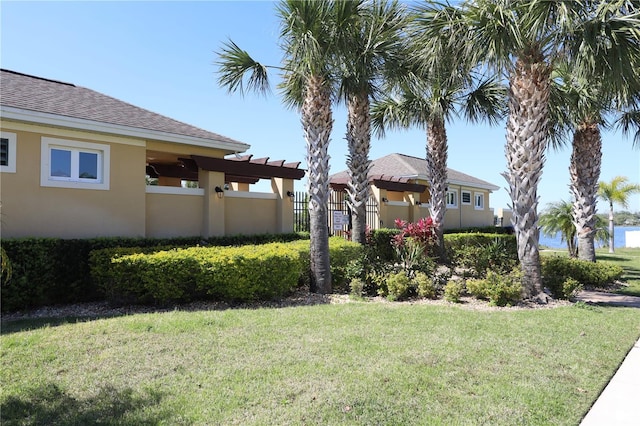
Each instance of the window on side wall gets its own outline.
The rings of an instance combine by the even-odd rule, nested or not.
[[[16,153],[17,137],[15,133],[5,132],[0,132],[0,172],[9,173],[16,173]]]
[[[447,191],[446,196],[446,200],[447,208],[457,208],[458,201],[457,200],[457,191]]]
[[[461,191],[461,204],[466,205],[470,205],[471,203],[471,192],[467,191]]]
[[[41,147],[41,186],[104,190],[109,190],[109,177],[110,149],[108,145],[43,137]]]
[[[476,210],[484,210],[484,194],[480,193],[475,193],[475,200],[474,205]]]

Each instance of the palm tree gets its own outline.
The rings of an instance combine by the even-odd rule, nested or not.
[[[428,75],[423,75],[411,85],[402,85],[397,96],[387,96],[374,103],[372,109],[372,118],[376,132],[383,137],[386,129],[405,128],[412,126],[424,126],[426,130],[426,158],[427,168],[426,172],[430,196],[430,213],[438,239],[441,258],[445,255],[443,237],[446,206],[448,143],[445,123],[460,113],[467,120],[473,122],[485,119],[491,124],[496,123],[503,114],[506,89],[493,79],[477,79],[473,81],[465,77],[455,80],[451,78],[453,63],[442,63],[442,72],[433,72]]]
[[[425,126],[427,135],[426,154],[427,169],[426,173],[430,195],[430,212],[438,239],[441,259],[445,257],[443,232],[446,207],[448,145],[446,123],[461,113],[466,120],[473,122],[484,120],[493,125],[504,116],[506,93],[505,88],[494,78],[482,78],[471,71],[469,64],[459,60],[462,52],[449,49],[442,43],[438,44],[436,55],[431,55],[435,50],[435,44],[430,45],[430,52],[419,42],[424,23],[430,21],[439,10],[428,7],[415,11],[408,32],[410,42],[405,61],[400,64],[401,70],[396,72],[389,84],[388,94],[374,103],[372,109],[372,118],[374,127],[379,136],[384,136],[385,129],[406,128],[413,126]],[[446,30],[443,30],[442,37],[446,39]]]
[[[618,176],[613,178],[610,182],[599,182],[598,194],[601,198],[609,203],[609,253],[614,253],[614,204],[619,204],[624,208],[628,208],[628,200],[630,195],[640,192],[640,185],[628,183],[628,179],[622,176]]]
[[[232,92],[245,92],[245,78],[248,89],[260,92],[268,90],[267,68],[276,68],[282,71],[284,102],[299,109],[307,148],[308,183],[310,224],[311,290],[322,294],[331,293],[331,277],[328,242],[328,216],[327,207],[329,191],[329,165],[328,146],[333,123],[332,113],[333,73],[333,60],[337,46],[335,41],[340,39],[339,32],[344,26],[342,10],[332,1],[313,1],[283,0],[276,6],[281,25],[280,40],[284,55],[283,65],[276,67],[268,67],[256,61],[246,52],[231,41],[224,44],[219,55],[219,84]]]
[[[549,203],[540,216],[539,222],[542,232],[546,235],[552,237],[560,233],[562,242],[566,241],[568,252],[570,257],[577,257],[578,251],[576,240],[576,227],[574,226],[572,214],[573,210],[573,203],[565,201],[558,201],[560,202]]]
[[[631,14],[633,5],[624,2],[600,3],[587,21],[578,30],[578,34],[593,31],[605,34],[616,34],[614,43],[604,42],[598,37],[590,38],[591,47],[596,53],[591,60],[596,64],[588,73],[574,69],[573,64],[563,61],[556,65],[554,73],[554,87],[558,87],[559,96],[552,96],[552,105],[557,113],[553,114],[557,125],[564,126],[573,133],[570,169],[571,189],[574,200],[573,216],[577,232],[578,256],[584,260],[596,262],[594,238],[597,231],[596,220],[596,207],[598,182],[600,173],[602,150],[601,129],[609,127],[607,119],[620,114],[619,122],[625,133],[630,126],[624,117],[632,122],[633,115],[624,114],[633,108],[634,98],[640,94],[640,77],[637,73],[632,79],[635,67],[630,68],[631,73],[618,73],[618,68],[610,65],[622,61],[632,63],[640,58],[640,48],[637,29],[621,27],[618,17]]]
[[[607,16],[590,0],[578,0],[567,2],[532,0],[521,1],[503,0],[478,0],[464,2],[460,7],[438,5],[431,21],[425,22],[422,42],[427,46],[434,45],[433,40],[439,38],[442,30],[448,35],[448,42],[454,51],[465,49],[464,57],[473,63],[482,62],[489,68],[505,76],[509,82],[509,111],[507,122],[505,152],[507,160],[507,171],[504,175],[508,183],[514,216],[513,223],[518,244],[518,254],[523,272],[526,296],[543,301],[549,299],[543,292],[538,244],[539,238],[537,206],[538,202],[537,187],[542,173],[549,136],[549,102],[551,90],[551,74],[558,58],[569,58],[578,74],[592,76],[601,70],[602,62],[593,60],[599,48],[609,43],[616,45],[617,30],[612,33],[595,31],[607,19],[624,30],[639,25],[636,14]],[[608,49],[610,66],[615,67],[622,81],[634,80],[636,72],[632,70],[637,60],[623,64],[614,49]],[[620,0],[615,3],[628,3],[628,10],[633,9],[629,1]]]
[[[369,197],[368,173],[370,168],[369,152],[371,135],[370,100],[378,91],[385,70],[394,66],[399,60],[402,43],[401,33],[405,25],[404,12],[397,1],[375,0],[371,2],[357,1],[345,2],[350,5],[353,16],[352,24],[349,30],[344,32],[346,38],[340,43],[344,48],[340,53],[340,85],[339,92],[347,104],[348,116],[346,138],[348,143],[349,153],[347,160],[348,172],[350,179],[347,190],[349,196],[347,202],[352,212],[352,240],[365,244],[366,216],[366,204]]]

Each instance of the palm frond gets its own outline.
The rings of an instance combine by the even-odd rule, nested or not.
[[[507,113],[507,89],[505,85],[500,82],[496,76],[478,80],[476,85],[465,97],[465,102],[463,106],[463,112],[465,116],[470,122],[475,123],[485,121],[493,125],[497,124]]]
[[[623,111],[618,119],[615,124],[621,129],[623,134],[628,136],[633,134],[633,143],[634,147],[640,148],[640,109],[637,109],[629,111]]]
[[[267,71],[267,67],[256,61],[245,51],[236,45],[232,40],[226,42],[218,53],[219,60],[215,63],[219,66],[219,76],[218,81],[219,85],[227,88],[228,92],[233,93],[238,92],[244,95],[247,91],[251,91],[263,94],[269,92],[269,85]]]

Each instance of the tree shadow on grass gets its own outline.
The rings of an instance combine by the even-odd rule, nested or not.
[[[95,396],[84,399],[76,399],[53,383],[48,383],[40,387],[32,389],[18,396],[10,396],[5,399],[0,406],[0,419],[2,424],[7,426],[20,425],[60,425],[64,426],[79,425],[154,425],[168,419],[169,414],[166,410],[152,409],[160,404],[162,397],[161,393],[155,392],[141,396],[130,389],[120,390],[110,387],[106,387],[100,390]]]

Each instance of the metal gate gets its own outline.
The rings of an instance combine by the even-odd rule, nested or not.
[[[328,206],[328,226],[330,235],[345,236],[351,227],[351,212],[346,203],[347,193],[342,191],[338,191],[330,190]],[[310,232],[310,221],[308,208],[309,198],[307,192],[296,192],[294,199],[294,232],[305,231]],[[378,206],[375,198],[370,196],[366,205],[366,223],[371,229],[375,229],[379,228],[379,219]],[[349,225],[342,226],[341,229],[334,229],[333,223],[334,219],[334,212],[341,212],[349,217]]]

